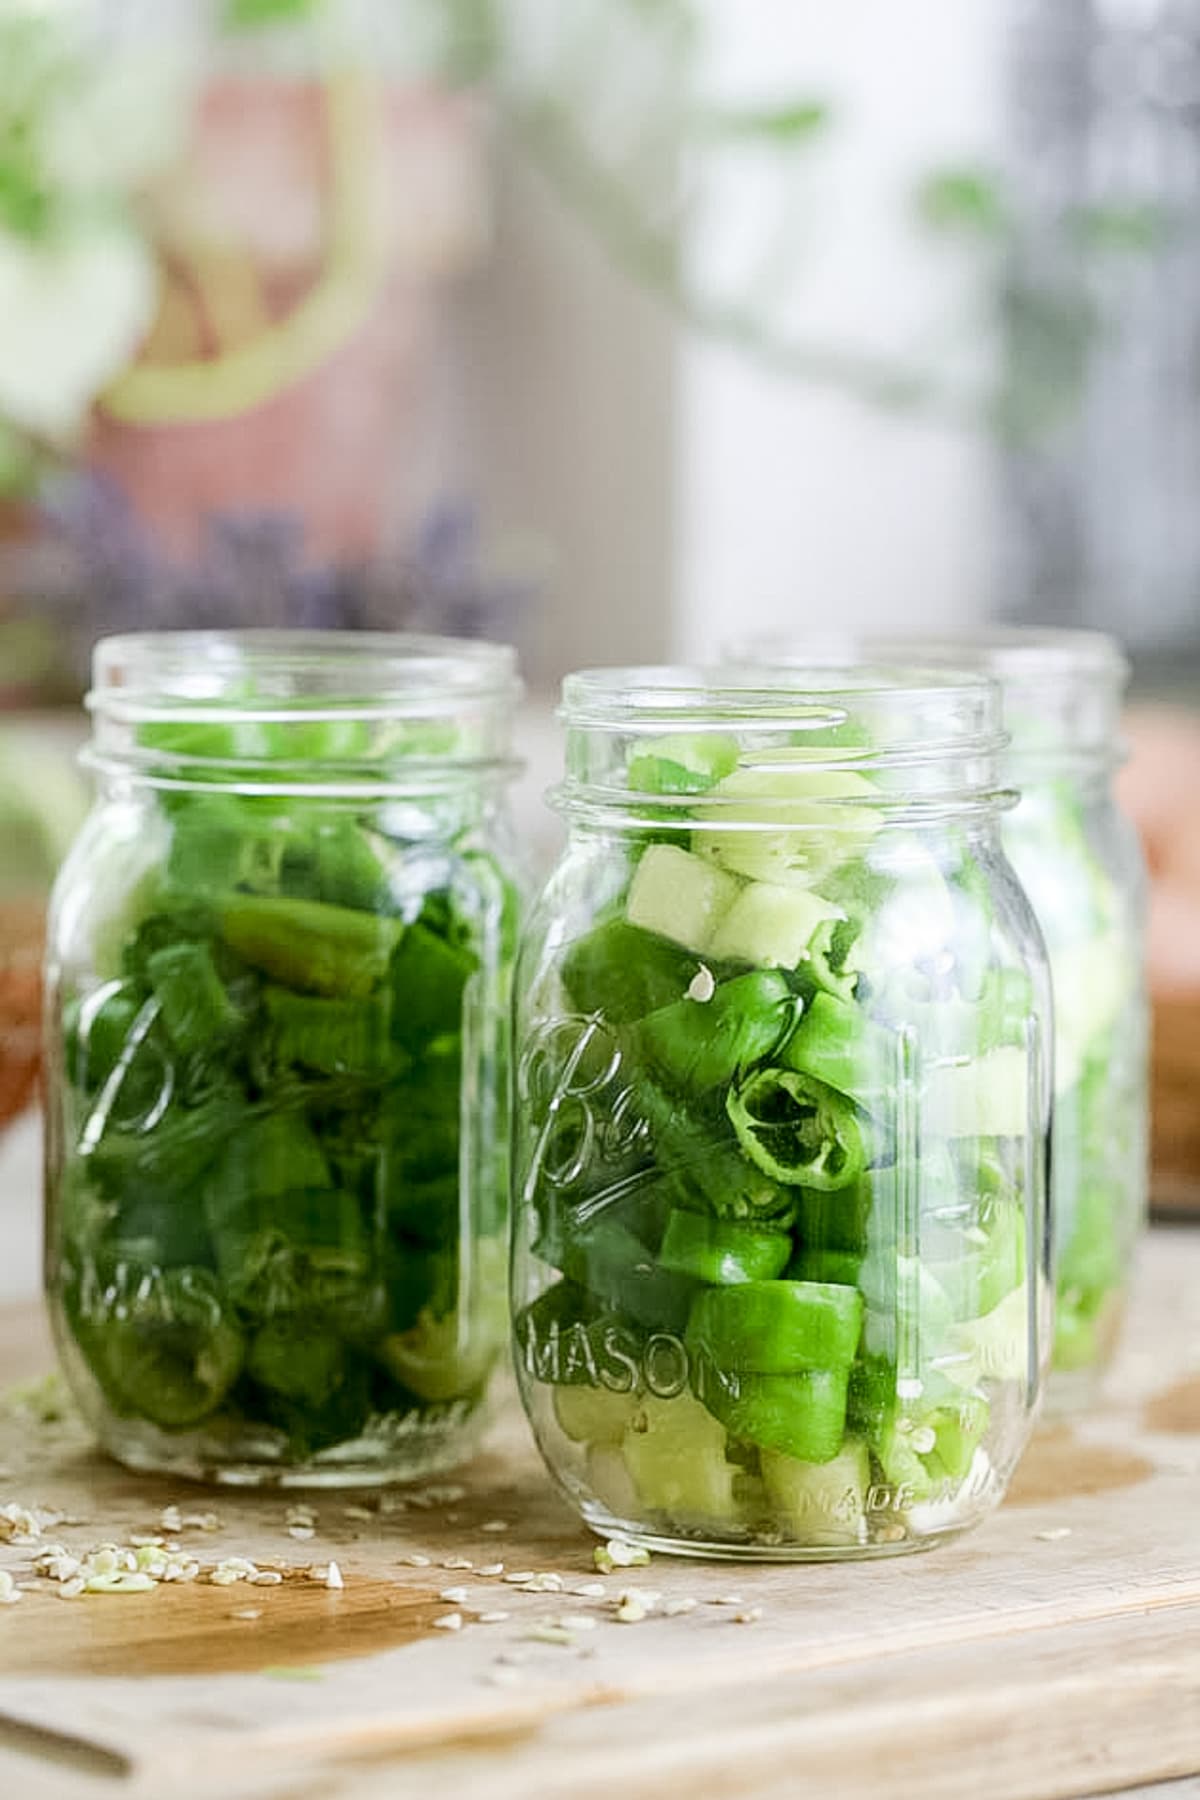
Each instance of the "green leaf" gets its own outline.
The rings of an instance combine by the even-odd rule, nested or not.
[[[788,146],[806,144],[826,131],[833,120],[833,109],[827,101],[811,99],[775,106],[711,111],[702,117],[700,124],[705,134],[711,137],[757,139]]]
[[[1075,239],[1084,250],[1120,254],[1147,254],[1159,250],[1173,236],[1175,223],[1166,207],[1150,201],[1126,203],[1099,203],[1075,208],[1068,216],[1068,225]]]
[[[222,26],[229,31],[253,30],[312,21],[323,8],[325,0],[225,0],[222,16]]]
[[[930,172],[919,184],[915,198],[917,214],[927,226],[939,231],[990,239],[1002,238],[1010,229],[1010,209],[997,175],[983,169],[947,168]]]

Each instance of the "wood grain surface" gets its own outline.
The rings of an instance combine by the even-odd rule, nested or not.
[[[1157,1212],[1186,1212],[1200,1216],[1200,995],[1171,998],[1156,997],[1153,1012],[1152,1064],[1152,1125],[1153,1203]]]
[[[276,1588],[193,1586],[64,1602],[45,1583],[0,1613],[0,1794],[6,1800],[113,1793],[139,1799],[318,1800],[487,1795],[492,1800],[754,1796],[837,1796],[839,1800],[1060,1800],[1200,1773],[1200,1233],[1155,1231],[1147,1247],[1125,1349],[1104,1408],[1083,1422],[1042,1431],[1022,1466],[1009,1501],[979,1532],[929,1554],[888,1563],[757,1568],[656,1559],[650,1568],[601,1578],[592,1567],[593,1542],[546,1483],[518,1418],[508,1410],[485,1453],[460,1479],[402,1495],[395,1511],[361,1517],[361,1495],[310,1496],[319,1518],[311,1541],[288,1535],[286,1497],[197,1490],[129,1475],[96,1456],[73,1419],[47,1424],[11,1401],[0,1413],[0,1498],[55,1506],[77,1519],[53,1534],[76,1548],[154,1530],[163,1505],[218,1513],[218,1529],[181,1534],[205,1562],[242,1553],[287,1575]],[[46,1365],[47,1347],[35,1315],[0,1315],[0,1379],[29,1375]],[[614,1597],[630,1584],[696,1605],[631,1627],[613,1620]],[[568,1587],[599,1582],[603,1596],[521,1592],[485,1569],[501,1560],[507,1572],[556,1572]],[[543,1641],[544,1627],[565,1615],[592,1618],[563,1644]],[[28,1583],[31,1549],[0,1546],[0,1564]],[[331,1592],[322,1574],[336,1558],[346,1587]],[[465,1619],[458,1633],[433,1626],[451,1610]]]

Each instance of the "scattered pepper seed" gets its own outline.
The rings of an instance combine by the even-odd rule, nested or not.
[[[564,1630],[569,1632],[588,1631],[595,1629],[597,1621],[593,1615],[573,1614],[562,1615],[556,1622]]]
[[[433,1621],[434,1628],[447,1631],[457,1632],[462,1628],[463,1622],[462,1614],[457,1611],[437,1617]]]
[[[474,1566],[471,1559],[460,1556],[453,1556],[442,1560],[441,1568],[448,1570],[472,1570]]]
[[[483,1533],[496,1534],[507,1532],[510,1528],[509,1522],[502,1519],[492,1519],[483,1523],[481,1529]]]
[[[343,1507],[343,1515],[348,1519],[359,1521],[374,1522],[376,1515],[366,1506],[355,1504]]]
[[[607,1591],[604,1585],[598,1582],[593,1582],[576,1585],[567,1590],[572,1596],[590,1598],[603,1598]]]
[[[522,1634],[526,1641],[538,1642],[561,1647],[573,1647],[574,1640],[570,1631],[559,1625],[545,1623],[532,1626]]]
[[[154,1590],[157,1584],[149,1575],[137,1572],[117,1571],[111,1573],[91,1576],[85,1583],[87,1593],[104,1594],[142,1593]]]
[[[534,1580],[534,1571],[508,1572],[503,1578],[506,1584],[515,1585],[523,1585]]]
[[[680,1616],[691,1612],[697,1608],[697,1602],[694,1598],[680,1597],[666,1601],[663,1610],[666,1616]]]
[[[712,999],[716,988],[715,979],[711,971],[705,964],[701,963],[699,968],[693,977],[686,991],[686,997],[700,1003],[706,1003]]]
[[[596,1546],[593,1554],[596,1567],[604,1573],[611,1573],[616,1569],[649,1565],[651,1559],[649,1551],[642,1547],[630,1544],[624,1540],[613,1538],[601,1546]]]
[[[559,1593],[563,1592],[564,1584],[561,1575],[554,1572],[542,1572],[534,1575],[521,1584],[524,1591],[536,1593]]]
[[[509,1612],[502,1610],[494,1610],[481,1613],[476,1615],[476,1622],[483,1624],[493,1624],[506,1622],[512,1616]]]
[[[281,1585],[284,1578],[280,1571],[265,1569],[259,1571],[254,1575],[248,1578],[250,1585],[258,1587]]]
[[[287,1528],[289,1537],[297,1541],[308,1541],[313,1539],[315,1535],[315,1528],[309,1525],[293,1524]]]
[[[1072,1528],[1063,1526],[1040,1531],[1035,1534],[1037,1539],[1048,1542],[1059,1541],[1072,1535]]]
[[[18,1603],[21,1597],[13,1577],[7,1570],[0,1570],[0,1604],[9,1605]]]
[[[505,1565],[502,1561],[479,1566],[476,1572],[479,1576],[496,1577],[503,1574]]]
[[[737,1612],[734,1616],[734,1622],[741,1624],[749,1624],[759,1621],[763,1615],[763,1608],[759,1606],[752,1606]]]
[[[206,1533],[215,1533],[221,1529],[221,1520],[215,1512],[185,1514],[182,1518],[182,1529],[197,1529]]]
[[[461,1605],[465,1603],[468,1597],[468,1589],[460,1585],[443,1590],[439,1596],[440,1600],[451,1605]]]
[[[414,1552],[402,1556],[398,1559],[399,1563],[405,1566],[420,1568],[430,1567],[433,1561],[429,1556]]]
[[[228,1616],[233,1620],[249,1622],[257,1621],[263,1616],[261,1608],[248,1607],[231,1610]]]
[[[160,1515],[160,1524],[164,1532],[177,1534],[183,1530],[183,1523],[179,1507],[174,1505],[165,1506]]]
[[[743,1596],[736,1594],[728,1594],[724,1595],[711,1597],[708,1603],[713,1605],[739,1607],[744,1605]]]
[[[335,1561],[330,1561],[325,1576],[325,1585],[327,1589],[338,1591],[345,1589],[345,1582],[339,1564]]]

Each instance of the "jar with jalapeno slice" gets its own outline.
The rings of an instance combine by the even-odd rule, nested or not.
[[[1050,1347],[1046,1180],[1051,1048],[1046,957],[1026,899],[1000,847],[998,691],[986,678],[919,669],[860,668],[791,675],[680,669],[595,670],[565,684],[567,849],[530,918],[517,973],[513,1292],[515,1356],[523,1399],[548,1468],[591,1527],[675,1552],[766,1558],[866,1557],[917,1548],[969,1527],[999,1501],[1030,1428]]]

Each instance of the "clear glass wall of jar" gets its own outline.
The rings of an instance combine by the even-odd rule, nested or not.
[[[969,638],[753,639],[738,646],[737,656],[779,669],[823,659],[912,657],[987,672],[1001,683],[1010,742],[1001,773],[1021,797],[1003,825],[1006,850],[1034,906],[1050,955],[1055,1007],[1055,1087],[1052,1182],[1057,1297],[1054,1365],[1047,1400],[1064,1411],[1087,1403],[1114,1351],[1126,1303],[1134,1250],[1146,1214],[1148,1178],[1148,1007],[1143,968],[1145,874],[1136,832],[1116,804],[1112,778],[1121,758],[1120,711],[1129,668],[1118,644],[1103,633],[1063,630],[1038,632],[996,631]]]
[[[545,1462],[589,1526],[671,1551],[776,1559],[865,1557],[910,1550],[968,1527],[998,1502],[1029,1431],[1049,1347],[1050,1301],[1045,1183],[1049,1097],[1048,976],[1034,916],[1000,846],[994,761],[1001,744],[998,689],[984,678],[923,671],[822,671],[789,679],[684,668],[578,673],[565,684],[567,849],[531,917],[517,972],[513,1305],[518,1382]]]
[[[372,1484],[446,1468],[468,1454],[507,1326],[504,1302],[508,992],[516,923],[511,849],[503,805],[516,678],[511,651],[442,639],[368,634],[154,634],[102,641],[95,654],[91,762],[99,799],[58,880],[48,939],[47,1274],[51,1309],[66,1377],[105,1448],[129,1466],[236,1483]]]

